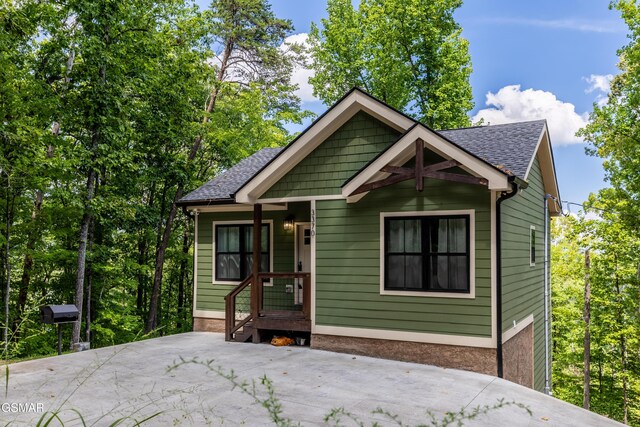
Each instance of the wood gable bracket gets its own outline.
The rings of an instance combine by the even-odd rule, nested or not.
[[[410,168],[395,166],[385,166],[380,169],[381,172],[389,173],[389,176],[380,180],[363,184],[350,195],[352,196],[367,192],[411,179],[415,179],[416,186],[416,190],[421,192],[424,188],[424,178],[429,178],[478,185],[488,185],[488,181],[484,178],[448,172],[444,172],[444,170],[459,166],[462,164],[455,160],[449,160],[426,166],[424,166],[424,143],[422,139],[415,140],[415,168]]]

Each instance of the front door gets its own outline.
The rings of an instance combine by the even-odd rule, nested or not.
[[[303,223],[301,224],[297,224],[296,229],[296,271],[301,272],[311,272],[311,226],[307,223]],[[303,304],[303,288],[302,279],[296,279],[295,290],[295,304]]]

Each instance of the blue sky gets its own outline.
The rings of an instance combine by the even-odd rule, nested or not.
[[[626,43],[626,28],[617,11],[608,9],[609,0],[547,0],[525,1],[503,0],[467,0],[455,15],[463,30],[463,36],[469,40],[473,71],[471,78],[475,107],[470,113],[474,121],[482,117],[491,124],[546,118],[549,123],[562,199],[580,203],[587,198],[588,194],[606,186],[600,160],[586,155],[584,149],[586,145],[572,134],[586,123],[594,102],[603,101],[608,88],[607,76],[616,74],[617,50]],[[326,2],[322,0],[270,0],[276,16],[293,20],[296,34],[307,33],[312,22],[318,23],[326,14]],[[300,95],[304,102],[303,106],[320,114],[327,108],[312,98],[310,88],[305,83],[310,71],[299,70],[295,78],[301,85]],[[305,37],[301,35],[293,38],[298,41]]]

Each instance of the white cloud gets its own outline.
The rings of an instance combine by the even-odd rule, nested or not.
[[[607,101],[608,95],[610,91],[610,83],[614,76],[612,74],[602,75],[591,74],[589,77],[583,77],[583,80],[587,82],[589,86],[585,91],[585,93],[599,92],[597,95],[595,102],[600,106],[603,106]]]
[[[318,100],[313,94],[313,89],[308,80],[314,75],[314,71],[299,63],[294,69],[291,78],[291,82],[298,85],[298,89],[295,94],[300,98],[302,102],[313,102]],[[299,33],[287,37],[280,49],[286,49],[287,45],[296,44],[301,46],[306,49],[309,47],[308,40],[308,33]],[[306,63],[310,59],[306,53],[305,57]]]
[[[486,124],[499,124],[543,119],[547,119],[552,142],[556,145],[563,145],[581,143],[582,139],[575,136],[576,132],[587,124],[588,113],[578,114],[573,104],[561,101],[551,92],[531,89],[521,90],[520,84],[502,87],[497,93],[488,92],[486,96],[486,104],[489,108],[480,110],[472,119],[473,123],[483,119]]]
[[[612,74],[602,75],[591,74],[589,77],[582,78],[591,86],[584,92],[589,93],[597,91],[608,93],[610,90],[610,83],[614,76]]]
[[[481,18],[480,21],[496,24],[503,24],[529,26],[544,28],[568,30],[585,32],[604,33],[619,33],[625,31],[624,27],[619,21],[614,21],[598,20],[598,21],[579,19],[564,19],[550,20],[522,18],[498,17],[492,17],[488,18]]]

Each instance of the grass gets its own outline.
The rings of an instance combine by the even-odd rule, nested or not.
[[[291,427],[302,426],[301,422],[292,419],[284,415],[284,410],[282,404],[277,395],[272,381],[265,375],[256,380],[248,381],[240,380],[233,370],[228,371],[222,367],[214,364],[214,360],[201,361],[196,358],[190,359],[180,358],[180,361],[169,367],[166,371],[171,372],[187,364],[197,364],[225,379],[231,383],[232,389],[237,389],[242,393],[248,396],[257,404],[264,408],[268,418],[276,427]],[[454,412],[447,412],[440,416],[429,410],[425,410],[425,422],[414,427],[440,427],[463,426],[466,421],[474,420],[494,411],[511,406],[519,408],[526,412],[531,418],[533,414],[529,407],[521,403],[500,399],[492,405],[479,405],[470,409],[463,407],[459,410]],[[324,424],[339,427],[344,425],[345,420],[359,427],[366,427],[365,423],[358,416],[342,407],[338,407],[329,411],[323,419]],[[404,422],[401,416],[392,413],[378,406],[371,414],[381,416],[388,422],[399,427],[410,427],[411,425]],[[375,421],[371,423],[371,427],[381,427],[382,425]]]

